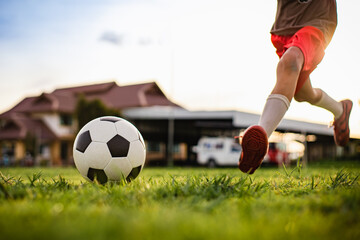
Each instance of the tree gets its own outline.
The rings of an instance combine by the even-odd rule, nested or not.
[[[82,95],[81,94],[78,100],[75,112],[76,118],[78,122],[78,130],[79,130],[86,124],[90,121],[96,118],[103,116],[116,116],[121,117],[121,113],[119,110],[112,108],[108,108],[100,99],[88,100]]]
[[[25,147],[26,151],[32,155],[32,156],[36,157],[38,152],[37,145],[38,147],[38,140],[35,135],[29,132],[27,132],[27,133],[24,140]]]

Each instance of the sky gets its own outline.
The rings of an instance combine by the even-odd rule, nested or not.
[[[57,88],[112,81],[116,81],[120,85],[124,85],[155,81],[169,98],[189,110],[238,110],[260,114],[276,80],[276,67],[278,60],[270,40],[269,32],[275,17],[276,0],[247,1],[243,0],[65,0],[0,0],[0,112],[8,110],[25,97],[38,95],[43,92],[50,92]],[[338,1],[338,27],[323,60],[311,76],[313,86],[321,88],[336,100],[348,98],[355,102],[350,119],[351,137],[360,137],[360,84],[359,80],[360,52],[358,24],[360,23],[360,1],[356,0]],[[331,113],[308,104],[292,101],[285,118],[327,124],[334,119]]]

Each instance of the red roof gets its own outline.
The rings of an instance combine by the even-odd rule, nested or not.
[[[82,86],[57,89],[50,93],[44,93],[36,97],[29,97],[24,99],[9,111],[0,115],[0,118],[9,113],[15,112],[28,113],[44,113],[48,112],[73,113],[76,107],[78,97],[81,93],[83,95],[88,99],[100,99],[106,106],[118,109],[137,107],[142,107],[159,105],[164,106],[178,106],[178,105],[170,101],[161,90],[155,82],[124,86],[119,86],[114,82]]]
[[[107,91],[106,94],[97,92],[86,95],[88,99],[95,99],[97,98],[103,101],[107,106],[119,109],[134,107],[142,107],[159,105],[162,106],[178,106],[169,100],[161,90],[155,82],[142,84],[131,85],[120,87],[116,85]]]
[[[41,120],[31,118],[31,114],[36,113],[65,113],[72,114],[75,110],[79,95],[83,95],[87,99],[99,99],[107,106],[113,108],[120,109],[136,107],[143,107],[159,105],[164,106],[179,106],[170,101],[155,82],[124,86],[118,86],[114,81],[105,83],[65,88],[57,89],[50,93],[43,93],[38,96],[25,98],[7,112],[0,114],[0,119],[4,124],[0,130],[0,139],[24,139],[27,133],[38,134],[33,132],[35,128],[40,132],[45,139],[50,139],[55,138],[55,134],[51,132]]]
[[[62,88],[54,90],[53,94],[60,94],[67,93],[72,92],[70,93],[77,94],[81,93],[83,94],[100,93],[102,92],[103,93],[107,91],[113,87],[118,86],[116,83],[117,82],[108,82],[106,83],[94,84],[90,85],[78,86],[76,87]]]

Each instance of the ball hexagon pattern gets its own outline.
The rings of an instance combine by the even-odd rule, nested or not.
[[[80,151],[80,152],[84,153],[86,149],[92,141],[89,130],[84,132],[79,135],[79,138],[76,146],[76,150]]]
[[[99,183],[104,184],[108,181],[108,178],[104,171],[99,169],[89,168],[87,175],[88,178],[92,181],[94,181],[96,179]]]
[[[89,181],[96,181],[103,185],[109,181],[125,181],[129,182],[135,179],[140,173],[145,163],[146,151],[145,144],[142,135],[133,124],[122,118],[110,116],[104,116],[93,120],[88,123],[80,130],[75,139],[73,150],[73,154],[75,165],[82,176]]]
[[[121,136],[117,134],[111,140],[107,142],[108,150],[109,148],[112,157],[125,157],[128,155],[130,143],[128,140]]]

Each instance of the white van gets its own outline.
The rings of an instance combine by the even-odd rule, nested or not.
[[[239,159],[241,151],[241,146],[238,142],[238,139],[231,138],[227,137],[203,137],[198,141],[198,145],[193,148],[193,151],[197,153],[197,160],[198,164],[203,165],[207,165],[208,167],[223,166],[237,166]]]

